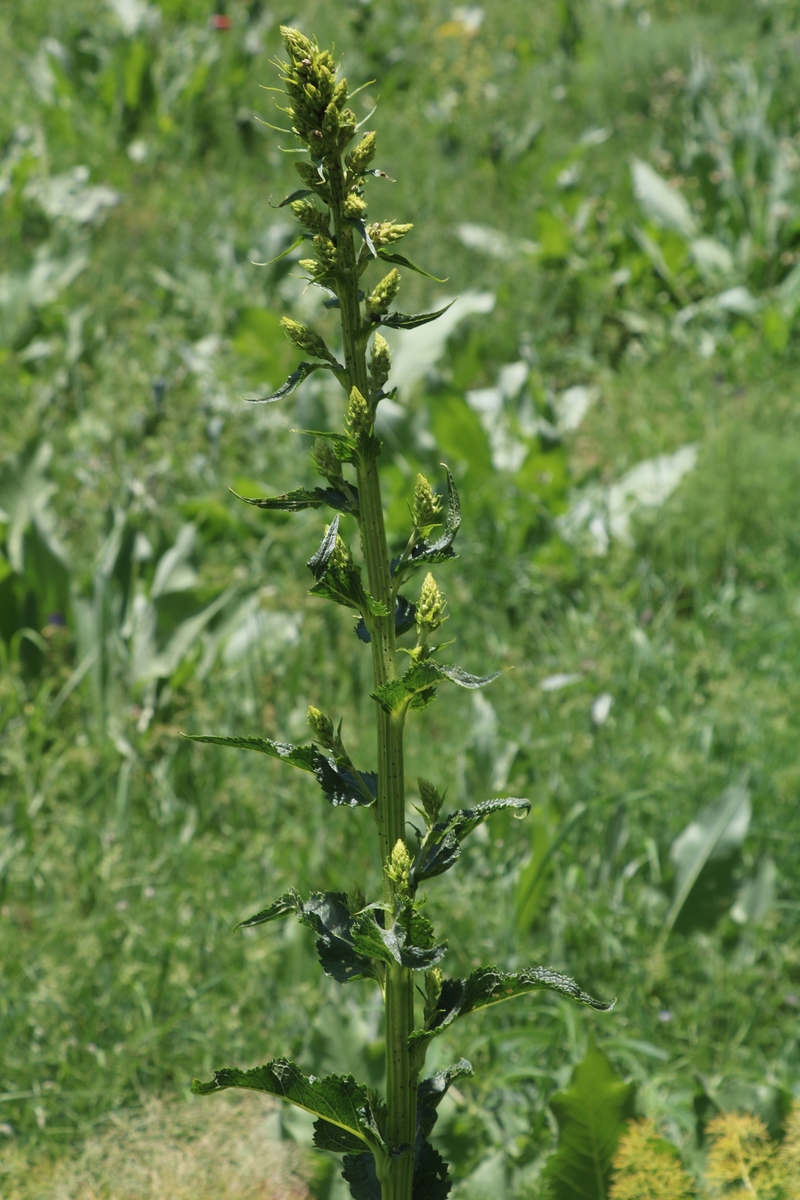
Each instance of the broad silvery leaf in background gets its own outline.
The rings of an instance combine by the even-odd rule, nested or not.
[[[120,204],[120,193],[105,185],[88,186],[89,168],[84,165],[79,165],[62,174],[45,178],[34,178],[26,184],[23,194],[25,199],[36,203],[50,219],[60,218],[80,225],[91,224],[108,209]]]
[[[645,216],[660,228],[672,230],[688,239],[695,237],[698,232],[697,223],[685,198],[644,161],[634,157],[631,164],[634,194]]]
[[[436,365],[444,353],[447,341],[464,318],[474,314],[486,314],[494,308],[495,298],[492,293],[480,292],[467,292],[452,301],[449,308],[436,322],[412,331],[400,334],[387,330],[386,337],[392,350],[392,383],[405,393],[424,376],[426,372]],[[451,299],[447,297],[436,305],[441,308]]]

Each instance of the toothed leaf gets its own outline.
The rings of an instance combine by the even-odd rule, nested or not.
[[[231,489],[232,494],[246,503],[266,510],[296,511],[327,506],[345,513],[358,514],[358,494],[354,486],[351,490],[351,496],[338,489],[317,487],[311,490],[299,488],[282,495],[271,497],[250,498],[243,496]]]
[[[461,843],[468,834],[494,813],[508,809],[522,810],[526,814],[530,809],[530,800],[517,798],[489,800],[478,804],[472,809],[459,810],[439,821],[430,829],[419,847],[411,873],[411,880],[414,885],[445,872],[454,864],[461,854]]]
[[[616,1001],[602,1002],[582,991],[573,979],[550,969],[540,967],[507,974],[492,967],[484,967],[475,971],[465,980],[446,979],[443,983],[435,1017],[428,1030],[418,1030],[411,1034],[412,1039],[429,1038],[437,1035],[455,1020],[477,1010],[535,991],[546,990],[555,992],[600,1011],[610,1011]]]
[[[382,248],[377,251],[378,257],[387,262],[404,267],[435,281],[441,283],[447,282],[447,278],[439,278],[429,273],[412,262],[407,258],[400,254],[391,252]]]
[[[390,328],[412,330],[422,326],[433,321],[442,315],[450,308],[455,301],[451,301],[441,309],[431,313],[408,315],[397,312],[393,312],[380,317],[380,325]]]
[[[434,1075],[424,1080],[419,1084],[417,1100],[417,1118],[418,1136],[427,1139],[434,1128],[438,1115],[438,1105],[446,1094],[452,1082],[461,1077],[467,1077],[473,1075],[473,1068],[469,1061],[463,1058],[459,1062],[441,1070]]]
[[[385,922],[385,913],[381,910],[367,909],[354,918],[352,928],[353,944],[358,951],[367,957],[390,963],[395,962],[410,969],[421,970],[428,969],[440,962],[446,952],[447,944],[435,945],[432,924],[408,903],[398,908],[393,925],[387,928]]]
[[[301,362],[298,367],[278,390],[266,397],[243,397],[250,403],[272,403],[282,399],[290,394],[313,372],[320,369],[334,370],[330,364],[317,362],[312,363]]]
[[[460,686],[472,690],[485,686],[498,678],[502,671],[486,677],[474,676],[455,666],[444,666],[431,659],[413,664],[403,676],[377,688],[372,695],[387,712],[396,713],[409,709],[425,708],[434,698],[436,686],[446,679]]]

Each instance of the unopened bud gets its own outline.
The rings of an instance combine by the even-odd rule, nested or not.
[[[386,864],[386,875],[392,882],[398,892],[406,894],[409,890],[409,880],[412,861],[405,843],[402,839],[398,839]]]
[[[390,348],[386,340],[380,333],[376,332],[373,340],[370,364],[370,379],[373,390],[377,394],[388,380],[392,361]]]
[[[325,748],[331,748],[334,741],[334,728],[331,719],[314,706],[309,706],[307,716],[308,723],[315,740]]]
[[[369,228],[370,236],[376,248],[393,244],[401,239],[413,228],[413,224],[398,224],[392,221],[371,224]]]
[[[446,601],[430,571],[422,584],[419,603],[417,607],[416,620],[419,631],[433,632],[440,626],[445,619],[444,612],[446,605]]]
[[[424,811],[430,825],[434,825],[438,819],[444,799],[434,784],[423,778],[418,778],[418,788]]]
[[[350,399],[346,415],[346,423],[352,436],[357,439],[372,434],[372,422],[368,403],[357,387],[353,387],[350,394]]]
[[[374,316],[378,316],[387,312],[389,307],[398,293],[400,285],[400,278],[398,270],[394,267],[377,285],[373,291],[366,297],[366,305],[368,313]]]
[[[412,510],[412,516],[415,526],[419,529],[423,529],[439,523],[439,515],[441,511],[441,499],[434,491],[429,481],[422,474],[418,474],[415,486]]]
[[[311,233],[329,237],[330,233],[329,217],[311,201],[302,199],[292,202],[291,207],[292,211],[296,218],[303,227]]]
[[[439,999],[441,994],[443,982],[443,974],[437,966],[425,971],[425,995],[424,1016],[427,1029],[437,1014]]]
[[[330,359],[331,355],[322,337],[312,329],[287,317],[282,317],[280,322],[283,329],[289,339],[302,350],[311,355],[318,358]]]
[[[362,197],[355,193],[351,193],[345,200],[344,205],[344,212],[346,217],[353,219],[363,218],[367,208],[366,202]]]
[[[341,536],[337,533],[335,545],[328,561],[328,566],[333,569],[346,570],[352,566],[352,559],[348,548]],[[330,529],[330,526],[326,526],[326,536]]]
[[[346,159],[346,167],[355,175],[362,174],[373,158],[376,150],[376,133],[373,131],[366,134]]]
[[[322,438],[316,438],[311,453],[312,460],[317,471],[325,478],[330,481],[342,478],[342,470],[341,463],[328,441]]]

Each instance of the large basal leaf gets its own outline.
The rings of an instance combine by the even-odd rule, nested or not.
[[[569,1088],[553,1096],[550,1103],[559,1125],[558,1149],[547,1161],[543,1174],[554,1200],[606,1200],[612,1159],[620,1136],[634,1112],[635,1083],[626,1084],[617,1075],[609,1059],[591,1042],[583,1059],[576,1067]]]
[[[436,686],[443,681],[449,681],[468,689],[476,689],[485,686],[498,678],[501,672],[496,672],[486,677],[474,676],[457,667],[438,664],[432,658],[413,664],[403,676],[377,688],[371,695],[388,712],[398,714],[410,709],[422,709],[434,699]]]
[[[404,570],[409,567],[425,564],[435,564],[455,557],[453,542],[461,524],[460,500],[453,477],[449,469],[445,467],[447,478],[447,497],[443,528],[437,537],[423,538],[414,546],[408,559],[397,558],[392,563],[392,572],[395,574],[402,561]]]
[[[442,874],[450,868],[460,856],[462,840],[486,819],[496,813],[508,809],[518,810],[520,816],[524,816],[531,808],[530,800],[517,798],[490,799],[478,804],[473,809],[459,810],[436,823],[421,842],[411,872],[411,883],[417,885],[426,879]]]
[[[312,363],[306,362],[301,362],[295,371],[291,373],[283,385],[273,393],[265,397],[256,396],[252,397],[248,396],[244,397],[249,403],[271,403],[281,400],[290,394],[312,373],[320,369],[335,370],[330,364],[317,362]]]
[[[727,788],[720,798],[704,809],[673,843],[670,854],[676,870],[673,901],[665,918],[662,938],[669,934],[690,894],[707,864],[729,856],[740,848],[748,831],[752,808],[748,789],[744,781]]]
[[[194,1079],[191,1089],[194,1094],[203,1095],[231,1087],[260,1091],[283,1099],[334,1126],[374,1151],[383,1152],[382,1144],[370,1106],[366,1088],[358,1084],[352,1076],[329,1075],[320,1079],[305,1076],[295,1064],[287,1060],[280,1059],[247,1071],[234,1068],[228,1068],[215,1072],[213,1080],[207,1084]]]
[[[412,315],[408,315],[397,312],[392,312],[381,317],[379,324],[388,328],[412,330],[434,321],[441,316],[450,308],[454,301],[452,301],[436,312]]]
[[[371,957],[371,948],[357,944],[354,935],[354,920],[348,908],[346,895],[339,893],[313,893],[305,903],[293,888],[272,904],[241,923],[241,927],[247,928],[277,920],[294,913],[300,921],[316,935],[316,949],[324,972],[341,984],[360,979],[379,979],[379,972]]]
[[[426,970],[440,962],[446,952],[447,943],[436,945],[432,925],[409,901],[398,905],[393,924],[386,926],[384,910],[367,908],[352,920],[352,935],[354,948],[363,956],[390,964],[394,962],[413,970]]]
[[[610,1011],[616,1002],[603,1002],[582,991],[573,979],[547,968],[537,967],[513,973],[505,973],[492,966],[476,969],[466,980],[445,979],[443,983],[436,1012],[427,1029],[414,1031],[411,1036],[412,1040],[435,1037],[457,1019],[477,1010],[536,991],[545,990],[555,992],[600,1011]]]
[[[298,488],[280,496],[251,498],[243,496],[231,489],[232,494],[246,503],[263,509],[295,512],[311,508],[329,507],[344,513],[358,515],[358,494],[355,487],[349,489],[349,494],[332,487],[325,488],[317,487],[313,489]]]
[[[313,774],[329,801],[334,807],[343,806],[353,807],[373,805],[377,794],[377,777],[373,772],[358,772],[348,760],[335,759],[324,754],[315,746],[297,746],[260,737],[248,737],[181,734],[192,741],[260,752]]]

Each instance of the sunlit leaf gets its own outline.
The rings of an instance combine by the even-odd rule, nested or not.
[[[255,397],[245,396],[244,399],[251,403],[271,403],[282,399],[290,394],[313,372],[320,369],[333,370],[330,364],[316,362],[312,363],[306,362],[301,362],[295,371],[291,374],[283,385],[273,393],[265,397]]]
[[[432,925],[409,901],[399,905],[391,925],[387,924],[385,912],[381,909],[369,908],[358,914],[353,921],[352,931],[353,943],[357,951],[366,957],[390,964],[394,962],[410,969],[424,970],[436,965],[445,956],[447,944],[435,944]]]
[[[436,312],[412,315],[408,315],[397,312],[393,312],[382,316],[379,323],[385,327],[397,329],[412,330],[432,322],[444,314],[455,301],[452,301]]]
[[[485,677],[472,675],[455,666],[442,665],[430,659],[413,664],[403,676],[377,688],[372,695],[387,712],[399,713],[408,709],[417,709],[426,707],[434,697],[435,686],[446,680],[468,689],[478,689],[494,681],[503,672],[497,672]]]
[[[441,283],[447,282],[447,277],[441,278],[435,276],[429,273],[412,262],[403,255],[382,248],[377,251],[377,256],[383,260],[392,264],[404,267],[435,281]]]
[[[438,822],[430,829],[420,845],[411,872],[412,883],[416,884],[446,872],[457,860],[461,853],[461,844],[465,837],[489,817],[498,812],[510,809],[519,810],[523,815],[530,810],[530,801],[526,799],[507,798],[489,800],[478,804],[472,809],[459,810]]]

